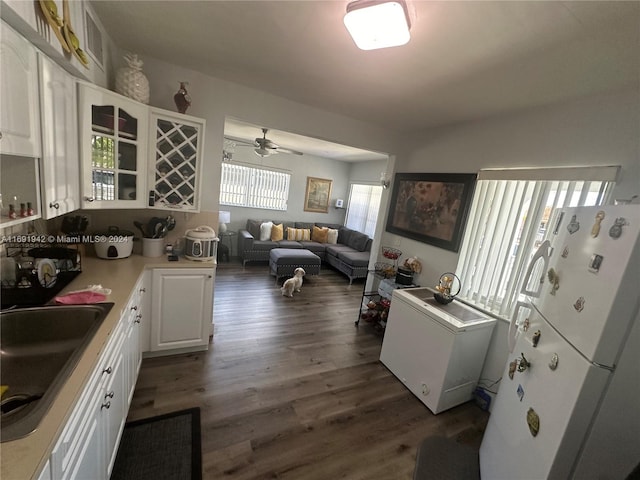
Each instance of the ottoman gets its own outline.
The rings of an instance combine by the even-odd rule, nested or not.
[[[320,272],[321,261],[320,257],[308,250],[302,249],[275,248],[270,251],[270,258],[269,262],[270,270],[270,274],[276,276],[276,283],[280,277],[287,276],[293,276],[295,268],[302,267],[308,275],[318,275]]]

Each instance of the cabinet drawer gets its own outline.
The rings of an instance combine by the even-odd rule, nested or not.
[[[81,395],[60,438],[52,451],[51,460],[52,474],[54,478],[67,478],[71,473],[71,468],[77,461],[87,437],[90,425],[100,407],[99,401],[109,374],[109,369],[114,370],[112,365],[114,356],[122,347],[123,336],[121,321],[113,332],[107,345],[98,362],[97,367]]]

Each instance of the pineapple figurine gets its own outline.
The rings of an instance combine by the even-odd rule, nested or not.
[[[119,69],[116,76],[116,92],[145,104],[149,104],[149,95],[150,95],[148,79],[142,71],[143,63],[136,54],[127,54],[124,58],[128,66]]]

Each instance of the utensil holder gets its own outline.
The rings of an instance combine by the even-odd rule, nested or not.
[[[152,238],[142,238],[142,255],[145,257],[160,257],[165,253],[164,240],[163,238],[154,239]]]

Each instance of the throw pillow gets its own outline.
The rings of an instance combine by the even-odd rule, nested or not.
[[[287,239],[294,241],[310,241],[310,229],[305,229],[287,228]]]
[[[273,224],[270,220],[269,222],[265,222],[261,224],[260,229],[260,241],[269,241],[271,238],[271,232],[273,225]]]
[[[326,227],[320,228],[314,225],[313,230],[311,236],[311,240],[314,242],[323,243],[327,243],[328,231],[330,230]]]
[[[350,236],[347,245],[359,251],[364,251],[368,240],[368,236],[359,232],[353,231]]]
[[[283,224],[279,224],[277,225],[273,225],[271,232],[271,240],[274,241],[279,241],[283,240],[284,236],[283,229]]]
[[[260,235],[260,227],[262,222],[258,220],[249,220],[251,219],[247,220],[247,230],[254,238],[255,239],[259,239]]]
[[[336,229],[330,229],[332,228],[328,229],[327,239],[327,243],[330,244],[337,244],[338,236],[338,230]]]

